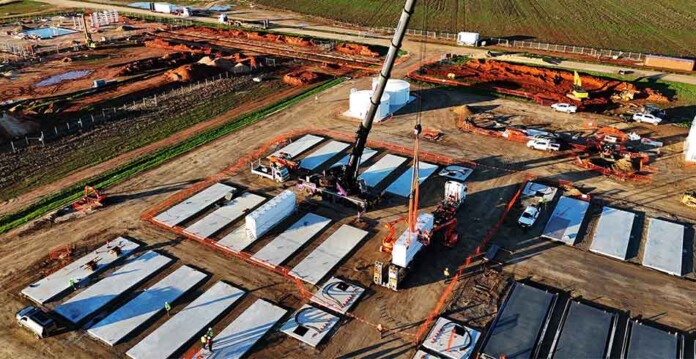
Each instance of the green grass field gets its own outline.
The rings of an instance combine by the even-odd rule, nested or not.
[[[420,0],[410,28],[450,32],[475,31],[486,37],[516,36],[557,43],[601,48],[684,56],[696,56],[696,1],[689,0],[456,0]],[[256,0],[260,4],[367,26],[395,26],[403,0],[335,0],[327,1],[305,0]],[[383,4],[385,9],[378,15],[373,15]]]
[[[21,1],[9,2],[4,3],[0,1],[0,18],[5,17],[35,13],[47,11],[55,9],[55,7],[51,5],[39,2],[26,0]]]

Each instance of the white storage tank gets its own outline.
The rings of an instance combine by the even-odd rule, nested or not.
[[[457,35],[457,43],[458,45],[469,46],[477,46],[478,42],[480,39],[480,35],[479,33],[471,32],[459,32]]]
[[[398,106],[400,107],[405,105],[408,103],[410,96],[410,84],[406,81],[398,79],[389,79],[386,84],[385,91],[390,97],[390,107]],[[373,78],[372,85],[372,90],[374,91],[376,87],[378,82],[378,78]]]
[[[262,236],[272,228],[293,213],[296,207],[296,197],[295,193],[289,190],[285,190],[250,214],[245,217],[246,234],[249,239],[257,239]]]
[[[357,118],[364,119],[367,113],[371,103],[370,101],[373,91],[367,90],[351,90],[349,102],[349,111],[350,115]],[[389,115],[390,103],[390,98],[389,94],[385,92],[382,96],[377,112],[375,116],[375,121],[379,122],[381,120],[385,118]]]

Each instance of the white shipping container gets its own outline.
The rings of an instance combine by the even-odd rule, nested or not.
[[[459,32],[457,36],[457,44],[459,45],[470,46],[477,46],[478,42],[480,38],[480,34],[479,33],[471,32]]]
[[[394,245],[392,255],[392,264],[405,268],[408,266],[418,252],[422,249],[423,245],[418,239],[417,233],[411,233],[409,241],[409,229],[406,229],[402,235],[397,239]],[[416,232],[425,233],[431,232],[434,226],[434,218],[432,214],[426,213],[421,213],[418,217],[416,227],[415,225]]]
[[[166,3],[154,3],[154,10],[155,12],[166,13],[170,13],[172,12],[172,8],[170,4]]]
[[[289,190],[285,190],[262,206],[250,214],[245,217],[245,224],[247,237],[251,239],[258,239],[269,230],[295,211],[296,205],[296,197],[295,193]]]

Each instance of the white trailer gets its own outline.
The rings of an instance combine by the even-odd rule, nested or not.
[[[477,46],[478,43],[480,39],[480,34],[475,32],[459,32],[457,35],[457,45],[464,46]]]
[[[165,3],[154,3],[154,10],[155,12],[166,13],[170,13],[172,12],[172,8],[171,4]]]

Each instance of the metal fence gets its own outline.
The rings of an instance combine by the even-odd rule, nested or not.
[[[530,49],[563,53],[576,54],[600,58],[626,59],[634,61],[643,61],[647,54],[636,52],[629,52],[617,50],[603,49],[599,49],[588,47],[570,45],[554,44],[542,42],[513,40],[502,38],[483,38],[480,43],[487,45],[494,45],[513,48]],[[456,42],[457,38],[457,33],[426,31],[420,30],[408,29],[406,33],[408,35]],[[395,29],[386,27],[379,27],[377,28],[372,28],[370,32],[377,32],[393,34]]]

